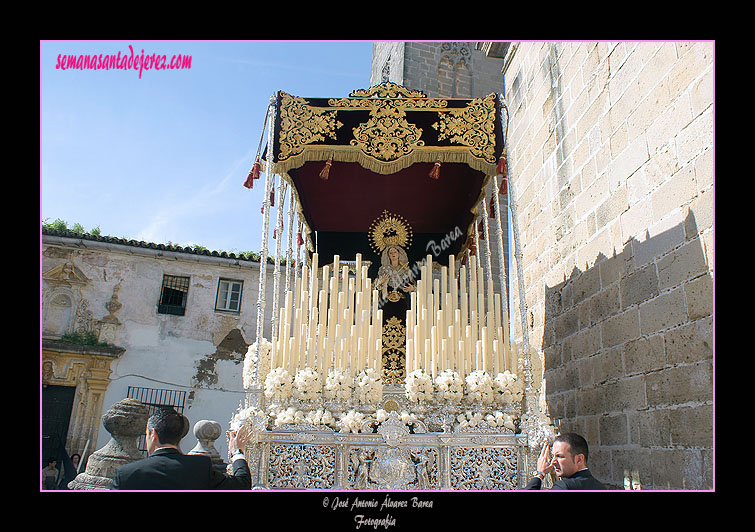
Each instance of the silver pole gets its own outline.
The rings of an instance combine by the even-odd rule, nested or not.
[[[507,343],[509,338],[508,329],[509,325],[508,322],[509,318],[508,311],[508,297],[505,255],[506,255],[503,239],[503,230],[500,203],[498,191],[498,181],[497,176],[493,175],[494,208],[497,222],[497,230],[499,253],[499,269],[502,299],[502,310],[506,318],[506,322],[504,332],[504,339]],[[504,215],[508,216],[508,212],[504,212]]]
[[[258,345],[263,337],[265,298],[266,274],[266,269],[268,250],[269,215],[270,205],[270,194],[272,178],[274,174],[273,151],[273,127],[275,120],[275,94],[270,99],[271,115],[268,125],[268,149],[266,170],[265,189],[263,197],[263,224],[261,238],[260,266],[258,300],[257,303],[257,316],[256,339]],[[255,382],[259,377],[259,371],[256,371]],[[257,388],[260,383],[256,382]]]
[[[278,314],[279,288],[280,284],[280,260],[282,239],[283,221],[283,208],[285,199],[286,185],[283,179],[278,179],[278,196],[277,219],[275,231],[276,241],[276,253],[274,265],[273,305],[272,306],[272,329],[271,336],[276,338],[278,327],[278,320],[275,319]]]

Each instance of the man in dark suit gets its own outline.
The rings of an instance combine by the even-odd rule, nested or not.
[[[185,455],[179,450],[178,445],[184,430],[184,418],[172,408],[161,408],[148,418],[146,434],[148,457],[122,466],[116,469],[111,489],[125,490],[251,490],[251,475],[243,454],[243,449],[249,437],[246,427],[242,427],[239,431],[230,433],[229,448],[232,452],[232,461],[233,475],[228,475],[217,471],[213,466],[209,457],[198,455]]]
[[[567,433],[558,436],[553,443],[553,458],[549,460],[549,453],[552,446],[548,443],[544,445],[537,462],[537,470],[534,476],[524,488],[530,490],[539,490],[542,486],[542,478],[553,470],[559,478],[553,485],[552,490],[606,490],[605,486],[592,476],[587,466],[588,448],[586,440],[580,435],[573,433]]]

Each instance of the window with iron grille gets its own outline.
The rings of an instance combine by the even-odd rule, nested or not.
[[[243,286],[243,281],[239,281],[224,279],[220,279],[218,286],[218,289],[216,301],[216,310],[223,310],[227,311],[240,312],[241,297]]]
[[[147,406],[150,415],[160,408],[167,407],[173,407],[179,414],[183,415],[186,393],[185,391],[165,389],[158,389],[128,386],[127,398],[135,399]],[[146,440],[145,433],[138,437],[137,444],[138,448],[143,454],[147,455]]]
[[[186,305],[190,278],[186,277],[169,275],[164,275],[160,300],[158,306],[158,313],[184,316]]]

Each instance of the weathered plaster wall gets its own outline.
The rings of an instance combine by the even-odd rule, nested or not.
[[[191,254],[171,253],[158,254],[138,248],[122,245],[104,245],[91,241],[45,237],[43,248],[43,273],[65,263],[73,264],[89,279],[80,290],[95,323],[110,314],[106,306],[116,292],[120,307],[114,314],[120,324],[116,326],[109,343],[125,348],[125,352],[111,364],[111,380],[104,399],[105,408],[126,397],[129,386],[187,391],[184,413],[193,424],[202,419],[218,421],[226,431],[230,417],[243,399],[242,370],[247,347],[255,341],[259,279],[259,263],[226,259],[211,260]],[[159,314],[157,309],[164,274],[190,277],[185,316]],[[215,302],[220,278],[244,281],[240,313],[215,310]],[[268,265],[265,334],[269,337],[273,279],[272,265]],[[181,446],[187,451],[196,446],[196,439],[190,431]],[[92,450],[102,447],[110,436],[102,429]],[[224,437],[217,442],[219,451],[223,453]]]

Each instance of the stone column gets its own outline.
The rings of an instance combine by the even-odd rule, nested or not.
[[[198,441],[197,445],[187,454],[194,455],[201,455],[208,456],[211,460],[214,468],[224,473],[227,467],[213,443],[221,436],[221,425],[215,421],[205,420],[200,420],[194,425],[193,432]]]
[[[143,458],[142,453],[137,448],[137,438],[145,432],[149,411],[147,406],[135,399],[124,399],[111,407],[102,417],[103,426],[113,436],[106,445],[91,455],[87,463],[86,471],[80,474],[68,484],[69,489],[76,490],[105,490],[110,489],[115,470],[120,466]]]

